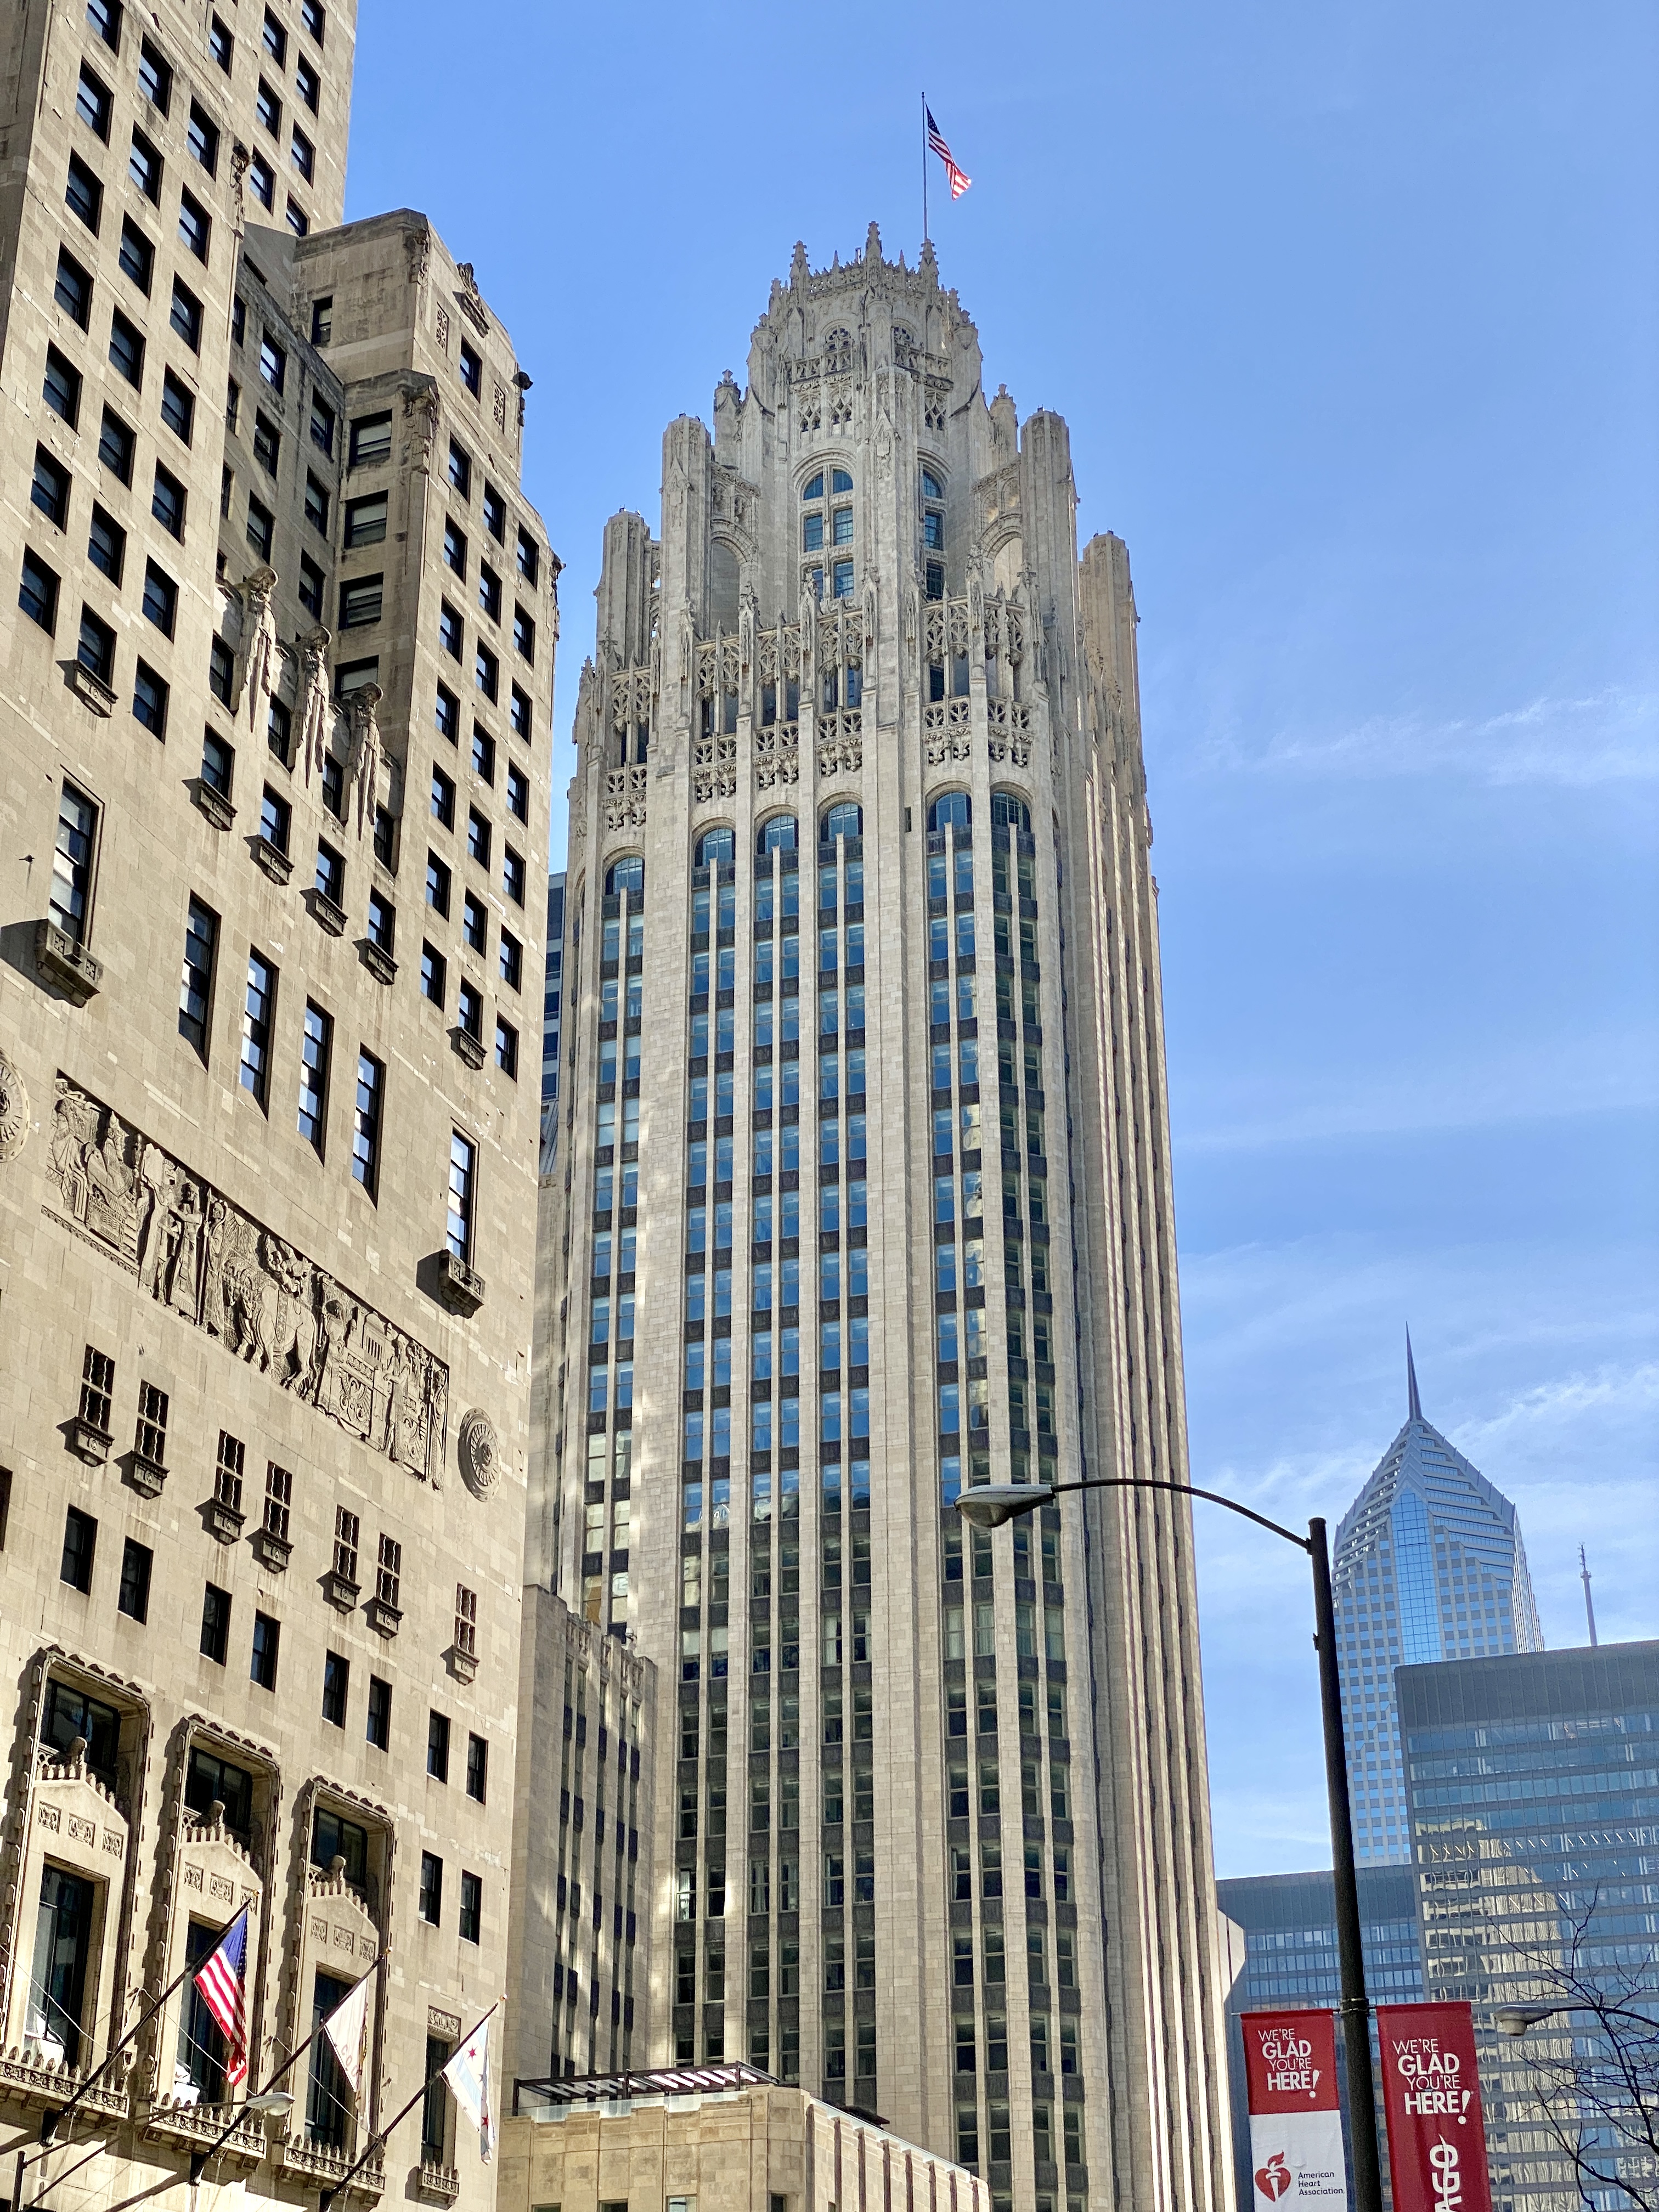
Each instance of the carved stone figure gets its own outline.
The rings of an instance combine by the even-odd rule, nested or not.
[[[275,570],[263,564],[248,574],[239,588],[243,611],[241,688],[246,700],[250,730],[258,738],[264,738],[270,699],[277,681],[278,634],[271,602],[276,580]]]
[[[320,775],[326,752],[331,720],[327,658],[331,637],[328,629],[319,625],[296,636],[295,646],[300,663],[300,754],[307,786],[314,775]]]
[[[458,1453],[464,1481],[475,1497],[485,1501],[499,1484],[501,1471],[498,1462],[499,1441],[494,1425],[481,1409],[472,1408],[463,1417],[458,1437]]]
[[[29,1099],[21,1073],[4,1054],[0,1051],[0,1164],[19,1157],[27,1141],[29,1132]]]
[[[194,1320],[198,1311],[204,1223],[194,1183],[185,1180],[172,1211],[167,1231],[169,1251],[165,1301],[172,1309]]]
[[[406,434],[405,454],[415,472],[428,473],[438,429],[439,405],[436,391],[429,386],[404,390],[402,395]]]
[[[167,1220],[173,1179],[173,1166],[162,1149],[148,1139],[143,1147],[139,1171],[141,1217],[140,1230],[140,1290],[150,1295],[156,1296],[165,1251]]]
[[[423,222],[417,228],[405,231],[404,240],[408,279],[411,288],[418,289],[425,282],[429,264],[431,238],[429,228]]]
[[[377,797],[380,749],[377,708],[383,695],[378,686],[370,684],[350,691],[344,703],[350,736],[347,777],[357,793],[357,830],[360,838],[373,829]]]

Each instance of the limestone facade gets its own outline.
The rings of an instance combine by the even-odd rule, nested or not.
[[[862,254],[815,270],[800,247],[752,336],[745,383],[721,380],[709,428],[683,417],[665,433],[660,521],[623,512],[606,526],[595,649],[581,676],[568,865],[560,1140],[546,1222],[532,1551],[572,1608],[657,1662],[659,1708],[649,2062],[747,2061],[834,2103],[866,2109],[985,2179],[994,2212],[1224,2205],[1229,2197],[1223,2038],[1189,1515],[1156,1492],[1073,1498],[992,1540],[967,1538],[953,1501],[965,1483],[1117,1474],[1184,1480],[1187,1464],[1157,942],[1128,556],[1114,537],[1078,549],[1066,425],[983,389],[979,336],[933,262],[888,261],[873,228]],[[554,2008],[554,2070],[610,2065],[579,2005]]]
[[[28,0],[4,14],[0,562],[15,598],[0,659],[0,1675],[10,1686],[0,1863],[0,2118],[10,2148],[90,2079],[155,1995],[249,1905],[250,2087],[262,2087],[339,1991],[372,1976],[363,2094],[304,2056],[286,2116],[239,2121],[202,2188],[292,2202],[338,2179],[505,1985],[530,1382],[539,1013],[556,561],[520,487],[524,377],[506,331],[422,217],[406,210],[340,228],[355,21],[351,0],[124,8],[114,0]],[[98,2078],[73,2125],[107,2148],[52,2191],[54,2208],[185,2191],[188,2161],[237,2112],[213,2033],[186,1981]],[[491,2182],[442,2093],[401,2123],[351,2190],[484,2208]]]

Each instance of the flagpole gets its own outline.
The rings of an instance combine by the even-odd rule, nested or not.
[[[237,2126],[240,2125],[248,2104],[253,2100],[250,2097],[237,2107],[234,2116],[211,2143],[191,2154],[190,2179],[191,2185],[198,2184],[206,2166]],[[336,2007],[324,2017],[255,2094],[258,2098],[266,2096],[291,2069],[324,2030]],[[377,1972],[389,1954],[389,1949],[381,1953],[341,2002],[343,2005]]]
[[[188,1964],[158,1996],[128,2031],[112,2047],[102,2062],[88,2077],[63,2107],[46,2111],[42,2117],[40,2141],[44,2145],[53,2142],[58,2129],[104,2074],[121,2051],[133,2039],[193,1970]]]
[[[447,2060],[424,2080],[416,2092],[386,2125],[371,2136],[368,2145],[339,2182],[320,2192],[319,2212],[329,2212],[336,2197],[343,2193],[376,2151],[383,2147],[393,2130],[422,2098],[434,2082],[441,2077],[450,2062]],[[498,1997],[456,2047],[463,2051],[500,2006],[501,2001]]]
[[[924,247],[928,242],[927,161],[928,149],[927,128],[927,108],[924,89],[922,95],[923,119],[921,139],[922,191],[924,220],[923,228],[923,239]]]

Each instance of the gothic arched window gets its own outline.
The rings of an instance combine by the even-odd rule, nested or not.
[[[844,467],[817,471],[803,486],[802,551],[820,557],[804,565],[803,583],[817,600],[824,598],[823,552],[830,550],[831,595],[839,599],[853,597],[854,589],[854,511],[851,499],[854,480]]]
[[[696,846],[695,865],[705,867],[712,864],[728,865],[735,861],[735,834],[729,826],[708,830],[700,838]]]
[[[971,823],[971,800],[969,793],[962,790],[955,790],[940,794],[930,802],[927,810],[927,825],[929,831],[941,830],[948,824],[959,829],[967,829]]]
[[[763,856],[774,850],[796,850],[799,843],[799,829],[796,817],[788,812],[771,815],[761,826],[757,837],[757,852]]]
[[[1029,834],[1030,830],[1030,806],[1017,793],[1005,790],[994,790],[991,799],[992,821],[994,827],[1009,827]]]
[[[831,844],[843,838],[854,838],[861,836],[862,823],[861,806],[851,802],[842,802],[829,808],[821,820],[820,837],[822,843]]]
[[[945,568],[943,557],[945,542],[943,483],[932,470],[924,467],[920,474],[922,504],[922,527],[927,598],[939,600],[945,596]]]
[[[638,855],[630,855],[616,860],[608,870],[604,882],[606,896],[615,895],[624,891],[642,892],[644,868],[643,858]]]

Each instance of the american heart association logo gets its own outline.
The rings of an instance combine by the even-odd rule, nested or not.
[[[1275,2203],[1290,2191],[1292,2178],[1286,2165],[1285,2153],[1279,2152],[1273,2154],[1265,2166],[1255,2171],[1255,2179],[1257,2191],[1271,2203]]]

